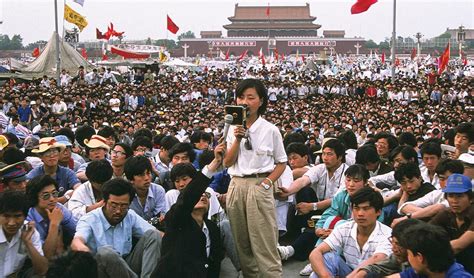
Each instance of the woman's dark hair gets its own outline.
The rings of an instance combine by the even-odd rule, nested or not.
[[[85,173],[89,181],[95,183],[102,184],[111,179],[113,174],[113,170],[111,164],[105,159],[102,160],[92,161],[87,165]]]
[[[454,254],[450,243],[450,239],[446,231],[442,228],[438,226],[430,224],[421,223],[410,227],[405,231],[404,235],[399,242],[401,246],[415,254],[421,254],[426,262],[428,269],[432,272],[446,272],[455,261]]]
[[[186,152],[191,162],[193,162],[194,161],[196,157],[196,153],[194,151],[192,144],[188,143],[177,143],[179,144],[175,144],[169,151],[169,159],[172,160],[173,156],[179,153],[181,153]]]
[[[248,89],[251,88],[255,89],[259,97],[262,102],[261,106],[258,109],[258,115],[262,115],[265,113],[268,102],[268,95],[267,90],[263,83],[260,80],[256,79],[245,79],[241,81],[240,81],[237,86],[235,92],[235,97],[238,98],[242,97],[243,93]]]
[[[352,130],[347,130],[343,132],[337,137],[342,141],[342,143],[345,145],[346,149],[357,149],[358,147],[357,140],[356,136]]]
[[[419,168],[418,165],[412,162],[402,163],[395,171],[394,174],[395,179],[400,183],[402,182],[404,178],[410,179],[413,178],[421,178],[421,173]]]
[[[418,155],[414,148],[410,146],[398,146],[390,152],[389,160],[392,162],[394,161],[395,157],[399,154],[401,154],[403,158],[404,158],[408,161],[410,161],[414,163],[418,166]]]
[[[134,176],[136,176],[144,174],[147,170],[151,172],[152,172],[152,166],[150,161],[147,157],[143,156],[133,156],[129,158],[125,161],[124,167],[124,171],[125,175],[128,180],[132,181],[134,180]]]
[[[129,203],[131,203],[135,195],[135,191],[131,183],[128,181],[122,178],[115,178],[105,182],[102,186],[102,193],[104,201],[107,202],[111,194],[112,195],[117,196],[121,196],[127,194],[129,195]]]
[[[365,202],[369,202],[370,206],[374,208],[376,211],[380,211],[383,207],[383,198],[381,194],[370,187],[367,186],[362,188],[355,192],[354,196],[350,196],[351,207],[353,207],[360,204]]]
[[[117,143],[113,146],[116,147],[114,146],[119,146],[124,150],[126,157],[127,158],[131,157],[133,154],[132,148],[127,144],[123,143]]]
[[[367,182],[370,177],[369,171],[363,165],[359,164],[355,164],[348,167],[344,174],[347,177],[349,177],[361,179],[365,182],[363,183]]]
[[[190,163],[177,163],[179,164],[173,166],[170,173],[170,179],[173,183],[174,182],[179,178],[185,176],[190,176],[188,177],[193,178],[197,175],[197,171],[194,166]]]
[[[291,144],[294,143],[303,143],[303,145],[306,141],[306,139],[301,133],[295,132],[289,134],[284,137],[283,142],[285,148]]]
[[[150,150],[154,149],[153,148],[152,140],[148,137],[144,136],[137,136],[139,137],[135,137],[132,143],[131,147],[134,152],[139,146],[143,146],[149,149]]]
[[[355,159],[357,164],[365,165],[368,163],[375,163],[380,162],[380,158],[375,147],[376,146],[369,144],[371,145],[365,145],[359,148],[356,152],[356,157]]]
[[[58,188],[58,184],[55,179],[48,175],[43,175],[35,177],[28,182],[26,188],[26,196],[29,203],[30,207],[35,207],[38,203],[38,194],[46,187],[52,185],[54,185],[56,189]]]
[[[29,208],[29,204],[27,199],[25,195],[25,193],[17,191],[7,191],[0,193],[0,214],[8,213],[12,213],[21,211],[22,212],[24,217],[26,217],[28,213]]]

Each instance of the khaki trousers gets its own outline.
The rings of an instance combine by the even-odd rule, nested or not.
[[[227,212],[238,253],[242,270],[244,277],[260,277],[277,278],[282,276],[282,270],[281,259],[277,250],[278,236],[273,190],[272,188],[266,190],[260,184],[264,178],[247,178],[233,177],[230,183],[226,200]]]

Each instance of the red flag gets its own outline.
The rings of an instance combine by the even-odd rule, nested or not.
[[[411,56],[411,60],[414,60],[416,56],[416,49],[414,48],[412,48]]]
[[[274,50],[275,56],[275,58],[278,63],[279,60],[279,54],[277,49]]]
[[[385,52],[383,52],[381,57],[381,61],[383,65],[385,62]]]
[[[463,66],[466,66],[468,62],[467,59],[467,57],[464,57],[463,60]]]
[[[377,0],[357,0],[357,1],[351,8],[351,14],[357,14],[362,13],[366,11],[370,8],[370,6],[377,2]]]
[[[32,56],[36,58],[40,56],[40,51],[38,47],[34,48],[34,49],[32,53]]]
[[[244,58],[247,54],[248,50],[246,49],[239,57],[237,60],[237,62],[238,62]]]
[[[97,27],[96,30],[96,38],[100,40],[101,39],[106,39],[106,36],[101,32],[100,31]]]
[[[108,56],[105,54],[103,54],[102,59],[102,61],[108,60]]]
[[[270,15],[270,8],[269,3],[266,10],[266,14],[268,18]]]
[[[304,62],[305,64],[305,58],[304,54],[301,54],[303,64]]]
[[[438,74],[441,74],[446,68],[448,64],[450,57],[450,42],[448,42],[448,43],[445,50],[441,56],[439,60],[440,62],[438,72]]]
[[[176,34],[178,32],[179,28],[172,20],[167,14],[167,28],[171,33]]]
[[[81,49],[81,54],[83,58],[87,59],[88,58],[86,49],[84,48]]]
[[[225,60],[229,60],[230,50],[230,49],[229,47],[225,55]]]

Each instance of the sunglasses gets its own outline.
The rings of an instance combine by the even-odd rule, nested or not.
[[[111,155],[115,155],[120,156],[125,155],[125,153],[121,151],[112,150],[111,153]]]
[[[43,200],[48,200],[52,197],[54,198],[58,198],[59,196],[59,192],[55,191],[50,193],[49,192],[41,194],[40,197]]]
[[[245,138],[244,146],[246,150],[252,150],[252,146],[249,135],[247,138]]]

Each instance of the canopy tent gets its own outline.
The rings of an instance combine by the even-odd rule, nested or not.
[[[26,79],[39,78],[45,75],[52,77],[56,76],[56,55],[57,51],[56,46],[57,37],[53,32],[53,34],[38,58],[27,66],[21,69],[21,74],[18,74],[18,77]],[[60,52],[61,70],[64,69],[74,75],[77,71],[79,66],[83,66],[88,71],[93,70],[93,65],[88,62],[84,57],[70,45],[62,40],[59,41],[60,48]]]
[[[195,64],[186,62],[180,59],[173,59],[169,61],[164,63],[165,66],[176,67],[197,67],[197,65]]]

